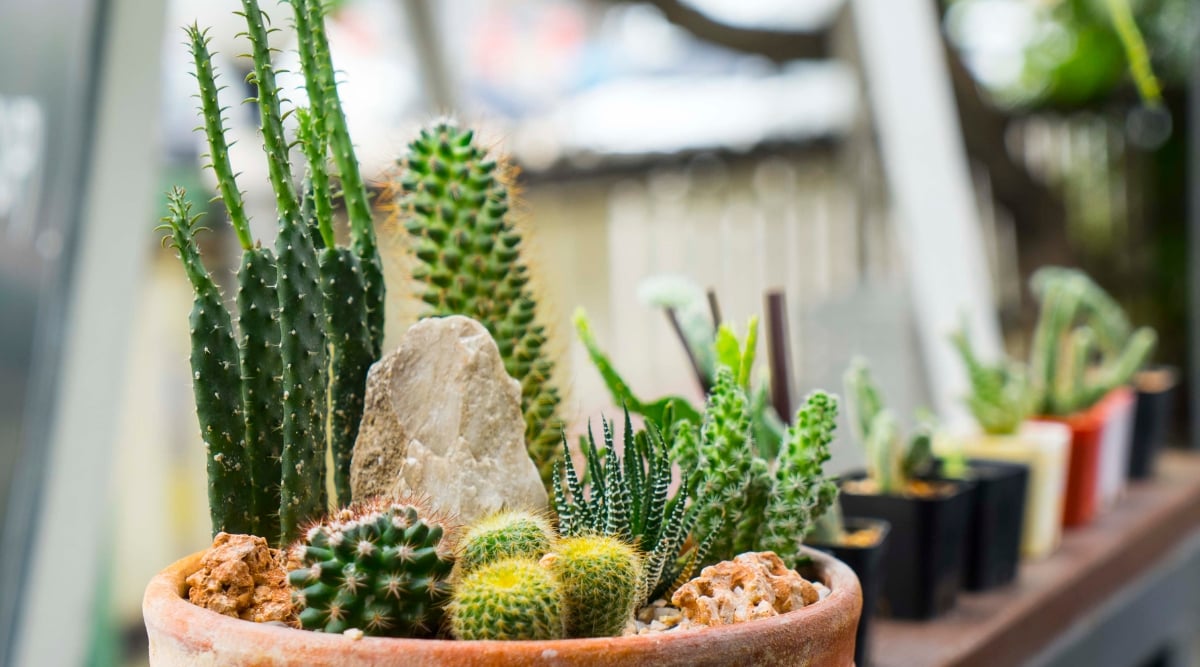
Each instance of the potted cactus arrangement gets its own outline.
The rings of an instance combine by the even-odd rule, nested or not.
[[[1157,340],[1154,331],[1145,327],[1133,330],[1123,312],[1104,291],[1080,271],[1049,266],[1036,272],[1030,283],[1041,302],[1041,310],[1032,345],[1030,365],[1037,419],[1067,424],[1072,434],[1063,516],[1064,526],[1086,525],[1100,509],[1114,502],[1126,480],[1130,457],[1133,399],[1128,383],[1150,354]]]
[[[770,458],[754,448],[755,428],[747,382],[753,345],[738,345],[719,367],[704,409],[665,405],[660,419],[636,431],[627,413],[621,433],[607,420],[572,450],[564,435],[549,357],[510,209],[511,169],[480,147],[471,131],[439,121],[414,140],[381,204],[399,216],[412,254],[412,283],[428,310],[391,351],[383,351],[384,283],[372,209],[338,99],[320,0],[289,0],[309,105],[284,112],[267,41],[268,23],[256,0],[243,0],[263,141],[276,202],[278,233],[272,251],[252,237],[228,152],[206,33],[194,26],[189,33],[212,169],[243,254],[231,313],[195,244],[198,222],[181,190],[171,192],[166,240],[178,252],[196,297],[191,316],[193,389],[207,454],[213,546],[172,564],[150,582],[143,603],[152,664],[409,665],[778,664],[781,660],[851,666],[862,593],[850,568],[800,543],[837,490],[823,471],[837,413],[836,397],[817,391],[805,400]],[[350,244],[338,246],[334,211],[344,208]],[[297,144],[304,167],[295,171],[289,154]],[[290,115],[297,122],[293,142],[283,121]]]
[[[853,360],[845,375],[847,410],[854,437],[866,448],[867,471],[844,475],[839,499],[845,514],[886,520],[891,524],[883,585],[883,607],[887,614],[900,619],[929,619],[952,608],[961,585],[965,544],[972,503],[971,482],[935,476],[929,425],[921,424],[908,439],[901,434],[895,415],[887,409],[864,359]]]
[[[976,422],[972,427],[940,430],[933,443],[938,454],[995,462],[1004,461],[1021,464],[1029,468],[1024,504],[1024,516],[1021,520],[1020,552],[1028,558],[1041,558],[1053,552],[1061,537],[1066,468],[1071,434],[1068,428],[1061,424],[1029,420],[1035,407],[1036,396],[1024,365],[1012,360],[990,365],[979,359],[972,346],[965,326],[952,335],[952,341],[964,363],[971,387],[966,402]],[[1014,503],[1001,501],[981,504],[1009,512]],[[972,524],[988,536],[999,532],[977,520]],[[1006,575],[997,578],[1004,581],[1015,574],[1015,561]],[[988,553],[1008,553],[1003,549],[980,549]],[[974,578],[968,575],[968,589]],[[981,486],[979,496],[987,495]]]

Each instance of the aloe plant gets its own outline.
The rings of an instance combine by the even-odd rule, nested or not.
[[[866,359],[855,358],[845,373],[844,381],[848,418],[854,438],[863,445],[866,451],[868,477],[873,481],[881,494],[904,494],[913,478],[932,463],[932,427],[922,419],[910,437],[904,437],[894,413],[886,407],[879,389],[872,377]]]

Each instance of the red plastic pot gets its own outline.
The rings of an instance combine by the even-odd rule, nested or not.
[[[148,585],[143,602],[143,614],[150,645],[151,667],[176,667],[206,665],[229,667],[482,667],[659,665],[683,667],[736,665],[740,667],[807,665],[826,667],[852,667],[862,598],[859,580],[847,565],[825,553],[805,548],[805,553],[811,557],[815,576],[832,590],[823,601],[779,616],[727,626],[630,637],[536,641],[462,641],[427,639],[358,638],[278,627],[236,619],[193,605],[184,599],[185,579],[200,566],[201,552],[182,559],[157,575]]]
[[[1035,421],[1045,421],[1065,424],[1071,430],[1071,441],[1063,506],[1063,526],[1070,527],[1086,525],[1096,516],[1099,506],[1100,474],[1103,455],[1103,435],[1115,411],[1125,408],[1129,401],[1128,389],[1118,387],[1089,409],[1066,417],[1043,416],[1034,418]]]

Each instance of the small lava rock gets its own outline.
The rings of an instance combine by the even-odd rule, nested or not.
[[[789,569],[774,552],[743,553],[730,561],[726,561],[704,568],[700,576],[681,586],[672,597],[671,603],[679,609],[687,626],[719,626],[779,615],[818,601],[821,595],[814,586],[794,571]]]
[[[265,539],[256,536],[221,533],[215,537],[212,545],[203,555],[200,568],[185,580],[189,587],[188,598],[192,603],[221,614],[255,622],[278,622],[295,625],[290,590],[287,580],[283,552],[271,549]]]

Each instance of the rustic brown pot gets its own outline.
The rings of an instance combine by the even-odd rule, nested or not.
[[[830,595],[820,603],[776,617],[717,628],[678,631],[650,636],[542,641],[471,641],[365,638],[353,640],[348,637],[253,623],[232,618],[193,605],[184,599],[186,577],[199,567],[201,552],[184,558],[157,575],[148,585],[143,602],[143,613],[149,638],[151,667],[202,666],[210,665],[267,667],[304,666],[380,667],[397,666],[481,667],[627,665],[695,666],[700,665],[850,667],[854,664],[855,634],[862,604],[859,582],[849,567],[825,553],[805,549],[815,563],[816,576],[832,589]]]

